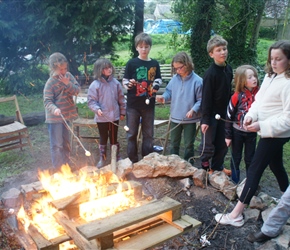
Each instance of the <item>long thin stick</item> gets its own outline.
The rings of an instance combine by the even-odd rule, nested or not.
[[[87,150],[86,150],[84,146],[78,137],[75,135],[73,131],[70,127],[61,113],[60,114],[60,115],[62,118],[66,126],[77,140],[83,149],[84,149],[86,156],[90,156],[92,154]]]

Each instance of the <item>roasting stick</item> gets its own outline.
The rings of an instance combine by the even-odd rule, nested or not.
[[[66,121],[62,114],[60,112],[60,115],[62,118],[66,126],[70,131],[72,134],[77,140],[85,152],[85,155],[89,157],[90,155],[91,157],[91,155],[90,151],[86,150],[86,149],[80,140],[75,134]]]

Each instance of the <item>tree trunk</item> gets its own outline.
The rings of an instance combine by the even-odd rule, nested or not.
[[[257,14],[254,23],[253,31],[252,32],[252,36],[250,42],[250,48],[255,49],[256,49],[258,41],[260,25],[262,20],[264,11],[267,1],[260,1],[260,3],[257,7]]]
[[[133,33],[131,51],[132,57],[136,57],[138,56],[138,52],[136,51],[135,44],[134,40],[136,36],[137,35],[142,32],[143,32],[144,16],[144,0],[135,0],[135,16],[134,29]]]

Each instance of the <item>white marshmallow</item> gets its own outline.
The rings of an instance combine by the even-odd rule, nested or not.
[[[215,119],[219,120],[221,117],[219,114],[216,114],[215,117]]]

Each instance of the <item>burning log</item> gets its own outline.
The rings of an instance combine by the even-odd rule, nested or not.
[[[89,197],[90,195],[87,189],[86,191],[79,192],[61,199],[52,201],[51,204],[56,208],[59,210],[64,210],[68,208],[70,206],[81,204],[81,203],[89,201]],[[106,189],[105,192],[109,195],[115,193],[116,193],[117,187],[118,189],[120,184],[122,187],[122,191],[126,191],[130,188],[134,189],[134,198],[139,201],[142,197],[142,185],[139,183],[134,181],[130,181],[128,182],[118,183],[114,183],[104,187],[102,187]]]
[[[60,211],[56,213],[55,212],[54,216],[60,225],[64,228],[66,232],[74,241],[75,245],[79,247],[80,249],[89,250],[96,250],[101,249],[101,245],[100,244],[96,239],[90,240],[88,240],[76,231],[76,223],[72,222],[64,212],[60,212]]]

